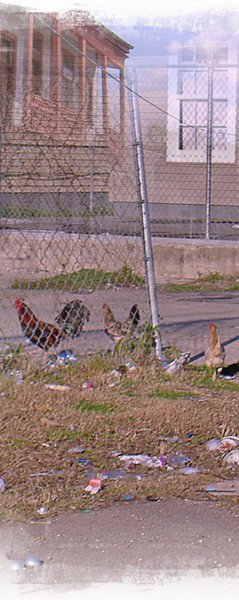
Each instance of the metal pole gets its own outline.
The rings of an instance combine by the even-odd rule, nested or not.
[[[206,158],[207,162],[206,181],[206,239],[210,239],[211,202],[211,166],[212,144],[212,129],[213,107],[213,70],[212,66],[208,66],[208,104],[207,127],[207,145]]]
[[[1,93],[1,89],[0,92],[0,219],[1,219],[2,213],[2,199],[1,195],[2,179],[2,137],[2,117],[1,112],[2,112]],[[1,225],[1,221],[0,222],[0,230],[2,229]],[[0,43],[1,41],[1,35],[0,37]]]
[[[132,116],[134,136],[134,143],[133,143],[135,155],[138,196],[142,222],[143,234],[143,242],[145,263],[146,281],[148,284],[148,288],[149,308],[151,320],[154,331],[156,347],[156,355],[158,359],[162,360],[162,348],[159,330],[159,319],[157,303],[154,269],[150,225],[146,185],[143,150],[139,112],[138,98],[135,92],[137,92],[136,79],[136,73],[132,69],[130,86],[132,91],[131,96]]]
[[[91,175],[90,194],[90,212],[92,215],[93,210],[93,206],[94,190],[94,148],[92,145],[91,154]]]

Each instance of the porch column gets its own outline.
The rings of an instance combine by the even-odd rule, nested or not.
[[[103,122],[104,134],[106,135],[106,139],[108,139],[109,126],[108,111],[108,103],[107,82],[107,73],[106,75],[107,67],[107,56],[103,54],[102,59],[102,68],[103,66],[102,75],[103,96]]]
[[[124,80],[124,69],[120,69],[120,133],[123,138],[124,133],[125,121],[125,99]]]
[[[57,124],[60,125],[61,109],[61,79],[62,81],[61,72],[62,67],[61,46],[61,38],[58,36],[61,35],[61,24],[57,21],[52,22],[52,28],[55,29],[57,36],[52,32],[51,55],[51,98],[53,102],[56,102],[57,106]]]
[[[34,18],[32,14],[29,14],[28,19],[28,46],[27,69],[27,79],[26,102],[26,119],[28,124],[30,124],[31,111],[32,91],[32,74],[33,52],[33,34]]]
[[[79,84],[80,82],[79,89],[80,93],[79,104],[80,117],[82,136],[84,139],[85,132],[86,108],[85,104],[86,98],[86,40],[83,38],[79,38],[79,50],[83,53],[79,55]]]

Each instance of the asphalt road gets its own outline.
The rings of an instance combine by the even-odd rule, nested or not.
[[[193,593],[195,599],[209,596],[205,595],[205,581],[208,590],[212,589],[214,597],[229,599],[229,591],[235,598],[239,590],[239,565],[238,554],[239,532],[239,515],[238,504],[228,508],[215,501],[198,502],[178,499],[171,499],[164,501],[127,502],[88,512],[74,512],[51,519],[34,520],[19,524],[2,522],[0,527],[1,535],[0,557],[1,587],[14,598],[63,598],[86,598],[101,597],[107,599],[130,590],[130,597],[151,598],[158,592],[161,598],[168,598],[181,597],[179,592]],[[35,555],[43,561],[42,566],[12,572],[10,559],[25,560],[27,555]]]

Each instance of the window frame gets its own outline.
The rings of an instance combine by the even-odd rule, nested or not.
[[[33,31],[32,54],[32,93],[35,95],[42,97],[43,95],[43,34],[40,33],[36,30]],[[40,76],[40,83],[39,90],[41,91],[36,91],[34,88],[34,53],[37,49],[34,49],[34,37],[36,38],[35,39],[39,40],[41,45],[40,54],[40,63],[41,67]]]
[[[62,81],[61,100],[62,106],[66,109],[70,110],[74,110],[75,104],[75,92],[74,85],[75,87],[76,67],[76,59],[75,55],[63,47],[62,48],[62,62],[61,77]],[[71,59],[73,63],[73,77],[71,82],[72,88],[72,96],[70,100],[70,105],[68,105],[63,97],[63,93],[64,79],[66,82],[67,78],[63,76],[65,75],[63,74],[64,66],[64,57],[67,57]]]
[[[202,90],[201,94],[196,94],[196,84],[194,90],[195,94],[183,94],[181,74],[187,71],[193,71],[194,75],[194,81],[196,81],[196,72],[202,70],[208,71],[208,66],[201,62],[197,64],[195,60],[187,61],[182,61],[179,53],[179,55],[169,57],[168,89],[168,107],[167,130],[167,162],[206,162],[206,147],[202,149],[188,148],[180,147],[180,140],[182,140],[182,134],[183,122],[181,118],[182,102],[193,101],[194,103],[202,101],[208,101],[208,95]],[[212,149],[212,162],[217,163],[234,163],[236,159],[236,114],[237,112],[236,105],[237,71],[236,67],[230,67],[229,64],[233,63],[233,56],[236,63],[235,57],[228,40],[228,62],[218,60],[218,65],[213,65],[213,73],[222,71],[227,73],[227,91],[222,94],[221,98],[215,96],[212,101],[215,106],[219,102],[227,102],[227,113],[226,126],[221,126],[221,129],[226,130],[226,137],[225,148],[216,147]],[[213,131],[219,131],[220,127],[213,125]],[[197,125],[195,121],[195,136],[196,134]]]

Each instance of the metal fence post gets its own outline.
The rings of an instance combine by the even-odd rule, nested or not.
[[[158,359],[162,360],[162,348],[159,330],[159,319],[157,303],[154,269],[149,214],[144,163],[143,149],[137,92],[136,77],[135,70],[130,71],[131,104],[133,131],[133,144],[135,156],[136,172],[138,199],[140,210],[142,224],[143,240],[146,279],[148,287],[149,308],[152,325],[154,330],[156,347],[156,355]]]
[[[205,234],[206,239],[210,239],[210,231],[211,209],[211,166],[212,144],[212,124],[213,110],[212,112],[213,104],[212,100],[213,94],[213,70],[210,65],[208,68],[208,104],[207,127],[207,144],[206,159],[207,163],[206,180],[206,236]]]
[[[91,152],[91,170],[90,189],[90,214],[94,213],[93,212],[94,193],[94,148],[92,145]]]

